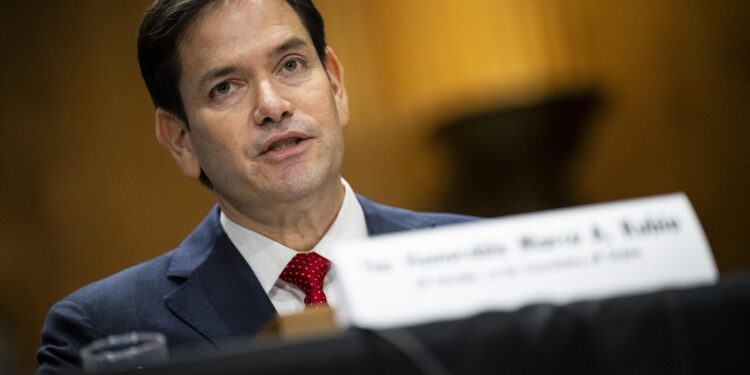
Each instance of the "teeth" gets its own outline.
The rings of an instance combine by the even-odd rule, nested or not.
[[[291,147],[295,145],[299,142],[299,138],[290,138],[278,141],[271,145],[271,146],[268,151],[279,151]]]

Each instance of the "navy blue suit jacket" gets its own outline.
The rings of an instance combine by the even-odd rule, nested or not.
[[[132,331],[158,331],[166,335],[170,348],[191,345],[206,345],[220,350],[229,347],[231,337],[252,337],[276,316],[276,311],[253,272],[224,232],[219,221],[219,210],[215,207],[179,247],[161,256],[84,287],[54,305],[48,315],[42,331],[42,344],[37,354],[40,374],[63,373],[80,367],[78,352],[82,346],[100,337]],[[358,195],[364,213],[369,235],[373,235],[424,228],[472,220],[467,216],[416,212],[380,205]]]

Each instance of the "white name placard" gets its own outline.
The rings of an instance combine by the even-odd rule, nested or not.
[[[339,280],[337,316],[341,325],[375,328],[383,328],[465,317],[488,310],[508,310],[534,303],[561,303],[646,292],[668,287],[682,287],[713,283],[717,278],[717,270],[706,238],[695,213],[684,193],[528,214],[338,243],[334,248],[332,259]]]

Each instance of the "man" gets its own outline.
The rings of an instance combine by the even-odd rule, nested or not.
[[[330,273],[326,257],[333,241],[471,220],[457,215],[418,213],[379,205],[355,194],[340,175],[343,153],[343,130],[349,117],[343,69],[333,50],[325,45],[322,18],[309,0],[231,0],[227,1],[157,0],[145,17],[139,32],[138,48],[141,71],[155,105],[156,132],[159,142],[168,150],[184,174],[199,179],[215,193],[218,204],[179,247],[159,257],[83,288],[53,306],[44,325],[38,358],[41,373],[51,373],[79,367],[78,350],[95,339],[129,331],[157,331],[166,334],[170,347],[205,344],[222,349],[229,337],[251,337],[276,315],[304,311],[306,304],[329,303],[335,307],[336,300],[327,300],[325,291],[336,282],[335,267]],[[311,267],[305,259],[314,258],[322,286],[300,285],[293,267]]]

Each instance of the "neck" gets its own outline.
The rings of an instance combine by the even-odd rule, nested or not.
[[[308,197],[290,202],[273,202],[268,205],[255,205],[251,208],[239,209],[218,196],[219,204],[223,212],[233,221],[268,238],[280,243],[294,250],[302,252],[311,250],[322,238],[334,222],[342,205],[345,192],[344,187],[338,179],[335,184],[319,191]]]

